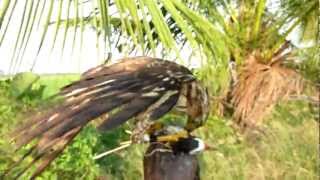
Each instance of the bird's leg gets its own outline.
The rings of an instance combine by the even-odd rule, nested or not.
[[[148,129],[152,126],[153,122],[152,122],[147,119],[141,119],[137,121],[136,122],[135,127],[132,133],[131,138],[132,143],[141,143],[147,140],[145,140],[145,135]]]

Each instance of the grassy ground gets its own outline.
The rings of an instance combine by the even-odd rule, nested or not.
[[[203,180],[220,179],[299,179],[319,179],[319,154],[318,150],[319,136],[319,125],[308,105],[303,102],[289,102],[278,105],[273,114],[268,117],[265,129],[266,134],[244,137],[234,132],[230,125],[230,120],[211,116],[206,126],[198,130],[196,134],[205,139],[208,143],[218,146],[218,151],[203,152],[199,157],[201,164],[201,176]],[[103,134],[98,134],[91,124],[77,137],[75,141],[50,167],[39,179],[94,179],[101,177],[118,180],[137,180],[143,177],[142,162],[145,145],[135,145],[125,150],[98,160],[91,159],[94,155],[117,146],[120,142],[130,138],[124,132],[125,127]],[[2,81],[0,85],[0,138],[0,172],[19,157],[18,153],[13,153],[11,145],[7,141],[6,134],[22,120],[23,114],[30,112],[44,102],[62,86],[78,78],[77,75],[65,76],[42,76],[28,94],[18,99],[10,94],[10,87],[9,83]]]

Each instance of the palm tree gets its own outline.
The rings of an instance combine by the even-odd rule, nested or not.
[[[39,54],[44,43],[48,42],[46,38],[49,28],[54,27],[54,31],[52,45],[56,44],[56,38],[60,29],[64,29],[63,34],[62,49],[63,49],[70,30],[73,30],[73,45],[78,37],[82,42],[84,29],[89,26],[94,28],[98,38],[102,38],[104,43],[103,47],[111,56],[111,49],[114,47],[129,54],[133,51],[138,51],[142,54],[154,56],[160,51],[164,57],[167,54],[174,54],[177,59],[181,58],[179,49],[186,46],[192,50],[191,56],[195,54],[202,59],[203,69],[199,74],[207,83],[215,93],[219,94],[225,102],[222,104],[231,104],[233,108],[233,118],[240,127],[251,127],[260,124],[264,115],[275,103],[291,94],[302,91],[302,80],[299,75],[294,69],[284,66],[284,62],[290,61],[294,48],[288,38],[292,32],[299,30],[299,37],[304,41],[312,41],[314,46],[319,39],[318,19],[319,13],[319,2],[315,0],[277,0],[273,1],[259,0],[220,0],[216,1],[202,0],[162,0],[158,1],[142,0],[116,0],[112,1],[104,0],[90,0],[86,1],[74,0],[26,0],[24,4],[20,28],[18,32],[13,55],[11,61],[12,67],[18,66],[21,62],[27,46],[30,36],[35,29],[36,24],[44,23],[38,48],[35,55]],[[16,9],[18,1],[3,0],[1,4],[0,19],[0,47],[7,34],[7,30],[13,20],[11,18]],[[230,72],[229,66],[231,62],[236,66]],[[84,10],[92,9],[85,16]],[[214,77],[218,75],[219,79]]]
[[[203,10],[208,13],[208,17],[217,17],[216,20],[224,23],[220,23],[224,33],[233,43],[226,42],[230,53],[229,60],[234,61],[236,66],[232,73],[233,83],[229,88],[230,101],[234,108],[233,114],[233,118],[240,129],[244,130],[248,127],[255,127],[259,125],[266,114],[279,100],[287,97],[293,93],[300,93],[303,88],[302,78],[294,69],[286,67],[284,63],[289,62],[294,50],[293,44],[287,39],[290,34],[297,29],[301,31],[300,38],[304,41],[316,41],[318,38],[317,20],[315,20],[319,3],[315,1],[269,1],[261,0],[259,1],[236,1],[227,3],[223,1],[216,4],[211,4],[211,7],[223,7],[222,13],[218,13],[219,9],[209,9],[206,3]],[[227,14],[227,16],[222,16],[222,14]],[[309,34],[306,35],[307,28]]]

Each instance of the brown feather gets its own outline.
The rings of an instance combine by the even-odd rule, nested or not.
[[[106,130],[121,125],[126,121],[137,116],[148,117],[149,120],[155,120],[161,117],[172,109],[176,104],[182,94],[183,84],[195,82],[195,78],[188,69],[175,63],[158,59],[146,57],[138,57],[124,59],[117,63],[108,66],[102,65],[92,69],[84,73],[80,80],[64,87],[58,95],[66,99],[59,105],[52,109],[31,118],[29,122],[13,134],[13,138],[16,142],[18,149],[34,140],[38,140],[32,148],[18,163],[24,160],[25,156],[34,155],[34,160],[18,175],[20,176],[34,164],[40,162],[32,177],[33,178],[39,175],[65,148],[87,123],[94,119],[107,113],[110,113],[108,118],[101,124],[100,129]]]
[[[62,151],[66,148],[68,144],[70,144],[74,137],[81,131],[82,127],[83,126],[78,126],[69,131],[65,134],[58,140],[53,150],[52,151],[41,158],[42,162],[41,160],[40,166],[39,164],[36,171],[35,171],[30,179],[34,179],[36,176],[40,175],[58,155],[62,153]]]

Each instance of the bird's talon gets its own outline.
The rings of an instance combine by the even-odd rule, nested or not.
[[[157,122],[153,124],[152,124],[147,131],[148,134],[153,134],[153,133],[158,131],[162,129],[164,126],[162,123]]]

